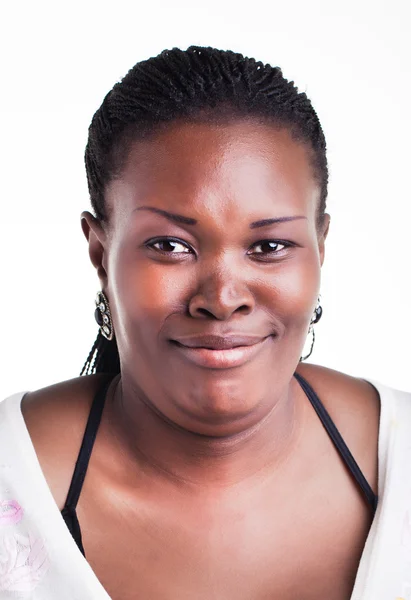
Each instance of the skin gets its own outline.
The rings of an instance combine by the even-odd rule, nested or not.
[[[82,228],[88,241],[90,257],[109,301],[121,362],[121,374],[112,381],[77,511],[88,562],[113,600],[133,598],[247,600],[309,600],[320,597],[349,600],[371,519],[370,511],[293,375],[297,367],[316,390],[376,493],[379,396],[369,383],[299,361],[318,296],[329,217],[317,228],[318,186],[314,177],[307,148],[284,130],[250,120],[226,124],[176,123],[149,139],[133,142],[122,174],[105,190],[109,221],[100,224],[88,211],[82,214]],[[27,395],[21,408],[46,478],[59,509],[63,507],[93,396],[104,378],[103,374],[62,383]],[[248,333],[267,338],[253,358],[241,366],[219,370],[196,365],[170,341],[183,335]],[[169,211],[197,220],[196,226],[173,222],[144,206]],[[252,222],[281,217],[299,218],[251,229]],[[157,242],[171,235],[176,245]],[[282,245],[261,244],[265,240],[288,242]]]
[[[281,459],[297,418],[292,394],[292,375],[300,358],[319,291],[321,269],[329,220],[326,214],[322,231],[316,231],[316,212],[319,194],[304,146],[294,142],[288,132],[253,123],[242,122],[224,126],[178,124],[148,142],[134,144],[120,179],[110,183],[106,196],[111,222],[105,228],[88,213],[83,213],[83,229],[89,243],[90,255],[110,304],[122,365],[122,377],[113,401],[120,431],[135,445],[165,470],[182,479],[220,479],[222,484],[250,475],[261,467],[261,447],[273,465]],[[240,367],[224,370],[202,369],[188,361],[169,341],[181,335],[208,334],[224,335],[228,332],[245,333],[271,338],[255,359]],[[168,256],[145,246],[146,241],[157,236],[172,236],[182,241]],[[164,216],[139,208],[147,205],[197,219],[198,225],[171,224]],[[276,217],[300,217],[295,220],[250,230],[250,222]],[[278,246],[277,256],[257,244],[266,239],[287,240],[291,247]],[[149,411],[150,428],[145,428],[147,439],[135,439],[139,421]],[[161,446],[151,444],[149,439],[163,439]],[[227,456],[216,466],[215,457]]]

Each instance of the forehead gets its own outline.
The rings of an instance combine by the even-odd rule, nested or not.
[[[318,202],[319,192],[310,159],[310,152],[306,145],[294,139],[288,130],[253,120],[222,124],[198,123],[173,123],[149,138],[131,142],[125,164],[119,177],[108,185],[106,195],[109,211],[116,220],[127,216],[139,205],[151,203],[158,208],[177,208],[188,216],[207,215],[215,219],[239,217],[249,218],[250,214],[265,214],[285,216],[297,211],[314,220]]]

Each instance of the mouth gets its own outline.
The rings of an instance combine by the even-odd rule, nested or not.
[[[252,344],[246,345],[239,345],[222,348],[194,347],[190,347],[174,340],[170,340],[176,349],[187,359],[198,366],[214,369],[226,369],[241,366],[249,361],[257,355],[271,340],[272,336],[268,336]]]

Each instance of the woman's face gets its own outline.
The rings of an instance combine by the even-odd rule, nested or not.
[[[315,180],[306,147],[292,138],[288,131],[248,120],[224,125],[175,123],[151,139],[133,143],[122,176],[107,187],[106,199],[111,219],[105,234],[95,223],[89,239],[93,263],[98,266],[102,286],[109,299],[120,356],[123,381],[166,419],[188,430],[208,435],[226,435],[245,430],[269,414],[280,394],[285,394],[302,352],[319,291],[328,215],[323,232],[317,232],[316,221],[320,190]],[[208,337],[250,336],[249,340],[224,340],[227,346],[251,344],[245,352],[216,350],[219,341]],[[185,347],[203,345],[203,350]]]

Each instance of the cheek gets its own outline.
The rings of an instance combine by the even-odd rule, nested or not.
[[[187,287],[182,268],[170,266],[166,268],[163,264],[143,260],[139,261],[132,252],[119,250],[113,258],[111,265],[110,287],[115,305],[113,316],[117,330],[121,329],[123,335],[129,337],[131,333],[136,338],[141,337],[146,340],[154,338],[161,329],[166,319],[174,313],[182,311],[182,302],[186,297]]]
[[[265,285],[263,304],[271,307],[273,317],[279,319],[285,329],[296,328],[304,330],[311,317],[319,293],[321,271],[318,257],[315,252],[307,250],[303,260],[292,260],[279,266],[278,270],[267,279],[269,286]]]

